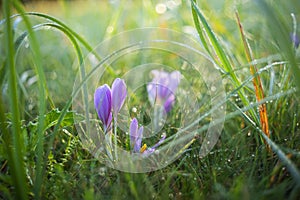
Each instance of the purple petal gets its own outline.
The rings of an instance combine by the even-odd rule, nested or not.
[[[152,106],[153,104],[154,106],[155,101],[156,103],[157,93],[157,89],[156,84],[155,84],[151,82],[147,84],[147,86],[148,98]]]
[[[181,77],[181,73],[178,71],[173,71],[169,76],[169,88],[173,94],[175,93],[180,82]]]
[[[144,155],[148,155],[154,152],[158,146],[160,146],[164,141],[166,137],[166,135],[162,135],[164,136],[159,140],[160,141],[153,146],[149,148],[143,152]]]
[[[161,139],[153,146],[150,148],[155,149],[163,143],[166,137],[166,135],[163,135]]]
[[[167,100],[166,100],[164,104],[164,108],[167,113],[170,112],[175,102],[175,95],[171,94]]]
[[[112,87],[112,109],[115,116],[117,116],[118,113],[123,105],[126,98],[127,93],[126,86],[126,85],[123,79],[118,78],[113,82]]]
[[[133,146],[135,142],[138,137],[138,122],[136,118],[133,118],[132,122],[131,120],[130,129],[130,138],[131,146]]]
[[[181,76],[180,72],[178,71],[174,71],[170,73],[168,73],[164,71],[152,70],[151,73],[153,75],[153,79],[152,82],[148,83],[147,87],[148,97],[149,100],[152,105],[155,103],[162,105],[164,105],[166,112],[169,112],[172,108],[173,105],[175,101],[175,95],[174,95],[180,82]]]
[[[94,94],[94,102],[95,108],[99,117],[102,122],[104,126],[104,130],[106,131],[110,126],[111,122],[111,91],[108,85],[106,84],[97,88]]]
[[[143,135],[143,126],[139,128],[138,133],[138,137],[134,145],[134,151],[135,153],[139,153],[141,148],[142,139]]]
[[[157,84],[157,94],[160,99],[165,100],[170,92],[168,88],[169,84],[169,74],[167,72],[154,70],[153,69],[152,73],[154,76],[153,80],[152,82],[156,84]]]

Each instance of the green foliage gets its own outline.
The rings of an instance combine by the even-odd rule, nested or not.
[[[257,1],[257,5],[249,1],[198,1],[169,1],[165,3],[167,10],[161,14],[155,11],[157,4],[153,1],[143,1],[138,3],[131,1],[113,3],[88,1],[84,6],[79,2],[69,2],[59,1],[55,6],[61,5],[60,12],[50,15],[37,12],[26,13],[22,5],[16,0],[3,0],[4,19],[0,23],[0,194],[0,198],[9,199],[193,199],[300,199],[300,167],[300,115],[299,96],[296,91],[299,86],[299,50],[293,46],[288,34],[293,31],[299,34],[299,28],[292,30],[292,19],[289,13],[294,12],[299,23],[300,19],[297,10],[299,3],[295,1],[272,4],[268,1]],[[84,147],[75,127],[75,123],[85,118],[71,110],[72,99],[77,93],[72,91],[76,73],[80,72],[85,81],[85,71],[81,64],[87,53],[92,52],[97,59],[102,57],[92,50],[100,41],[124,30],[148,26],[167,27],[190,34],[199,42],[220,70],[227,93],[225,101],[227,108],[226,122],[219,141],[212,151],[204,158],[199,158],[200,140],[193,141],[179,159],[161,170],[142,174],[125,173],[111,169],[93,157]],[[256,59],[253,63],[247,61],[234,17],[234,8],[238,11],[250,46]],[[261,103],[266,103],[271,133],[271,137],[267,138],[260,128],[257,108]],[[254,76],[261,76],[266,98],[260,102],[255,102],[255,92],[251,82]],[[130,105],[142,110],[148,104],[145,91],[141,89]],[[170,133],[176,132],[180,115],[175,108],[164,130]],[[131,63],[124,62],[122,70],[110,68],[106,73],[107,82],[130,69]],[[258,68],[258,72],[252,76],[249,70],[249,65],[254,63]],[[200,128],[206,126],[210,121],[200,121]],[[41,7],[54,6],[48,2],[42,2]],[[13,7],[18,14],[11,16]],[[204,106],[206,99],[198,99]],[[269,150],[261,138],[273,149]],[[150,120],[144,114],[144,123]],[[177,62],[168,57],[169,63]],[[66,23],[58,18],[65,18]],[[198,90],[207,91],[205,87]],[[84,82],[79,87],[85,87]]]

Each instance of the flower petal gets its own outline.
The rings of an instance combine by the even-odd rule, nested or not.
[[[131,147],[135,147],[134,146],[137,140],[138,136],[138,122],[136,118],[133,118],[132,122],[131,120],[130,129],[130,141]]]
[[[173,71],[169,76],[169,87],[168,87],[171,91],[174,94],[176,91],[181,79],[181,73],[178,71]]]
[[[112,109],[115,116],[117,116],[118,113],[123,105],[126,98],[127,92],[126,85],[123,79],[118,78],[113,82],[112,87]]]
[[[104,126],[104,130],[106,131],[110,126],[111,122],[111,91],[108,85],[106,84],[97,88],[94,94],[94,102],[95,108],[99,117],[102,122]]]
[[[164,104],[164,108],[167,113],[170,112],[175,102],[175,95],[171,94],[167,100],[166,100]]]
[[[143,126],[139,128],[138,133],[138,137],[134,145],[134,152],[136,153],[140,152],[142,142],[143,132]]]
[[[156,104],[163,105],[167,113],[168,112],[169,112],[174,104],[175,100],[175,93],[177,89],[180,82],[181,77],[181,73],[178,71],[174,71],[170,73],[163,71],[156,70],[152,70],[151,73],[153,76],[153,78],[151,82],[147,84],[148,99],[153,106],[156,102]]]
[[[144,151],[143,154],[147,156],[148,155],[154,152],[158,146],[160,146],[164,141],[166,137],[166,135],[163,135],[161,139],[153,146]]]

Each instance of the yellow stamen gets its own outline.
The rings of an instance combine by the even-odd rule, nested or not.
[[[141,153],[142,153],[147,149],[147,145],[145,144],[141,147],[140,152]]]

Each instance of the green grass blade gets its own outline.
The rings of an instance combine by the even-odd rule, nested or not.
[[[21,127],[20,115],[20,111],[18,102],[16,70],[15,61],[15,56],[13,40],[12,25],[11,27],[10,13],[12,6],[11,1],[5,0],[3,3],[3,9],[5,17],[6,17],[5,30],[6,41],[5,44],[7,52],[8,79],[9,94],[10,110],[12,114],[12,138],[13,142],[12,145],[7,147],[9,162],[10,170],[13,180],[13,184],[15,188],[15,192],[17,199],[28,199],[28,185],[26,179],[25,172],[24,159],[24,149],[22,149],[23,145],[21,143],[21,132],[20,125]],[[2,125],[5,126],[3,123],[2,121]]]
[[[25,23],[31,42],[32,46],[32,50],[35,62],[34,69],[36,73],[38,78],[39,101],[38,108],[39,116],[38,129],[38,133],[37,131],[38,136],[36,152],[37,156],[36,165],[35,179],[34,188],[34,194],[36,199],[40,199],[40,195],[42,186],[42,182],[43,176],[42,177],[43,161],[43,155],[44,149],[43,151],[44,141],[44,116],[46,108],[46,97],[44,89],[46,86],[46,81],[44,73],[42,66],[40,50],[34,31],[32,29],[31,24],[27,16],[22,14],[25,12],[21,4],[17,1],[13,1],[15,9],[21,14],[21,16]]]
[[[220,62],[216,62],[221,64],[221,65],[225,71],[229,74],[229,76],[232,80],[233,83],[235,87],[239,87],[241,84],[233,69],[231,64],[226,54],[214,33],[196,3],[195,0],[191,0],[192,8],[193,12],[194,12],[193,16],[197,15],[200,20],[203,30],[199,27],[199,21],[194,19],[198,32],[203,32],[204,30],[215,52],[218,57]],[[249,103],[248,99],[247,99],[243,89],[240,89],[238,93],[244,105],[248,107]],[[258,117],[254,110],[249,110],[250,114],[256,123],[259,123]],[[206,43],[204,38],[202,38],[204,44],[205,43]],[[200,34],[203,35],[205,34]]]
[[[270,33],[274,40],[278,46],[280,51],[279,53],[283,55],[283,57],[289,61],[292,69],[293,70],[294,80],[299,90],[298,90],[300,93],[300,69],[297,63],[293,44],[289,36],[290,32],[287,30],[289,30],[288,26],[281,15],[280,16],[280,12],[263,0],[258,1],[256,0],[256,2],[261,10],[264,14],[262,15],[266,16],[267,21],[267,25],[270,31]]]

